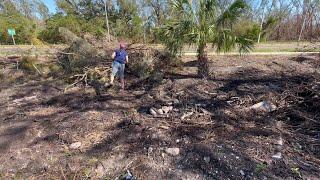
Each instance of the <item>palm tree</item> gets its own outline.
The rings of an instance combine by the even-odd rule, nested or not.
[[[239,17],[244,13],[247,8],[247,6],[244,0],[236,0],[225,10],[219,9],[219,7],[216,0],[172,0],[173,11],[176,13],[176,16],[167,22],[164,26],[160,28],[160,35],[163,42],[171,53],[175,55],[181,52],[183,44],[188,43],[195,43],[197,46],[198,74],[202,77],[206,77],[209,75],[208,60],[206,49],[208,43],[211,43],[218,53],[222,51],[227,52],[237,47],[240,53],[249,52],[253,47],[253,41],[247,38],[243,35],[236,35],[236,34],[233,28],[234,24],[238,21]]]

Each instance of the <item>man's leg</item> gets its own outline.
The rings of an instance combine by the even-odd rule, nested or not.
[[[121,64],[120,73],[119,71],[121,84],[121,89],[124,90],[125,83],[124,78],[124,74],[125,64]]]
[[[110,82],[109,87],[111,84],[111,87],[114,83],[114,79],[116,74],[117,74],[118,70],[118,68],[115,62],[113,63],[112,64],[112,71],[110,77]]]
[[[124,90],[125,83],[124,82],[124,78],[123,77],[120,79],[121,83],[121,89]]]
[[[114,79],[115,75],[112,73],[111,72],[110,79],[110,85],[113,85],[114,83]]]
[[[115,62],[113,62],[112,67],[112,72],[110,78],[110,84],[113,85],[114,83],[114,79],[119,70],[119,63]]]

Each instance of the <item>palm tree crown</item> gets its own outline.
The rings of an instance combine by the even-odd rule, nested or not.
[[[173,0],[172,4],[176,17],[171,19],[166,25],[161,28],[161,33],[163,41],[167,48],[171,53],[176,54],[181,51],[183,44],[188,43],[195,43],[197,47],[198,58],[199,62],[207,57],[205,50],[206,44],[211,43],[219,53],[222,51],[227,52],[237,47],[240,53],[245,53],[250,51],[253,47],[253,41],[242,35],[236,35],[236,34],[233,28],[234,24],[238,21],[239,17],[244,13],[247,8],[247,6],[244,0],[237,0],[224,11],[218,8],[216,0]]]

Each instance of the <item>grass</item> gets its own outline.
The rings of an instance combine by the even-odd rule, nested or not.
[[[45,56],[52,55],[52,50],[57,50],[62,49],[66,47],[66,46],[62,44],[60,45],[43,45],[39,46],[29,45],[19,45],[15,46],[11,45],[0,45],[0,57],[13,56],[21,55],[22,56]]]
[[[281,49],[277,51],[273,49],[263,48],[259,49],[254,49],[253,52],[260,52],[264,53],[269,52],[297,52],[296,49],[284,48],[286,49]]]
[[[53,55],[54,51],[52,50],[61,50],[67,46],[60,43],[60,45],[43,45],[39,46],[27,45],[20,45],[16,46],[8,45],[0,45],[0,57],[19,55],[26,56],[26,55],[37,56],[48,56]],[[314,46],[315,44],[310,42],[264,42],[255,45],[253,52],[261,53],[276,52],[305,52],[303,51],[310,52],[319,52],[320,50],[320,42],[315,43],[319,48],[311,49],[311,50],[306,47],[310,46]],[[184,53],[191,53],[196,52],[196,45],[185,45],[183,49]],[[160,44],[149,44],[148,46],[161,50],[164,49],[164,46]],[[215,50],[209,46],[209,52],[215,52]],[[136,44],[138,46],[142,44]],[[232,51],[235,52],[237,51]]]
[[[263,43],[255,44],[253,51],[254,52],[259,53],[278,52],[305,52],[303,51],[312,52],[320,52],[320,42],[315,43],[315,44],[310,42],[261,42]],[[196,46],[192,44],[190,45],[185,45],[183,49],[184,53],[192,53],[196,52]],[[157,44],[151,44],[153,45],[148,45],[150,46],[157,49],[163,49],[165,48],[161,45]],[[208,45],[208,50],[211,54],[211,52],[215,52],[215,49],[210,46],[212,45]],[[314,46],[316,44],[319,48],[309,50],[308,47]],[[236,52],[235,50],[231,52]]]

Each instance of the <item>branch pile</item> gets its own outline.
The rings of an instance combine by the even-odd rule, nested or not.
[[[85,67],[82,74],[77,74],[70,77],[70,81],[71,79],[73,82],[73,83],[66,87],[65,90],[66,91],[70,88],[71,88],[78,84],[81,84],[86,87],[90,85],[91,86],[95,89],[96,94],[99,96],[101,95],[101,91],[103,90],[103,86],[105,82],[109,81],[109,78],[108,78],[111,71],[111,68],[107,67],[99,67],[89,68]]]
[[[179,66],[181,63],[180,59],[176,59],[172,57],[169,53],[159,51],[159,50],[143,45],[139,45],[141,46],[132,47],[134,46],[129,46],[127,50],[129,55],[129,57],[128,70],[133,74],[139,77],[148,77],[154,73],[155,71],[160,72],[164,71],[170,68]]]
[[[316,129],[320,130],[320,114],[318,113],[320,108],[320,79],[315,79],[312,83],[297,85],[290,90],[283,93],[283,97],[284,97],[287,104],[285,110],[286,110],[285,115],[286,113],[286,120],[289,120],[290,124],[297,124],[304,127],[300,130],[306,131],[308,129]],[[316,136],[316,133],[320,133],[315,131],[313,135]],[[310,134],[314,131],[309,131]]]
[[[60,35],[65,41],[70,46],[62,52],[60,53],[61,55],[59,59],[60,59],[61,64],[65,70],[69,73],[74,72],[81,72],[82,68],[88,66],[92,66],[96,65],[99,60],[101,59],[98,55],[96,48],[95,48],[89,43],[83,39],[77,36],[66,28],[59,28],[59,31]]]
[[[96,39],[91,34],[85,34],[83,39],[81,38],[65,28],[59,28],[59,32],[65,41],[69,46],[64,52],[60,52],[59,62],[68,74],[78,73],[70,77],[74,81],[67,89],[82,82],[85,86],[90,85],[96,89],[97,94],[100,94],[101,81],[97,81],[96,79],[102,79],[102,77],[107,77],[106,72],[100,68],[95,68],[98,66],[107,67],[111,67],[112,58],[111,57],[112,52],[117,48],[118,44],[117,40],[113,37],[111,42],[107,42],[105,38]],[[160,52],[159,50],[143,45],[136,46],[132,44],[128,46],[127,50],[129,57],[129,62],[127,65],[126,71],[141,78],[146,78],[152,75],[157,75],[161,72],[173,66],[177,65],[181,61],[173,61],[171,56],[167,53]],[[91,83],[96,82],[98,83]]]
[[[318,55],[302,55],[292,58],[292,60],[293,60],[300,63],[306,63],[311,65],[317,69],[319,69],[320,65],[320,51]]]

